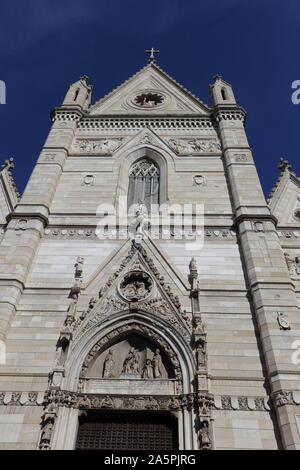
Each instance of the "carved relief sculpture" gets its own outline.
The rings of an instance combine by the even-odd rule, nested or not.
[[[281,312],[277,312],[277,319],[280,329],[285,330],[290,330],[291,328],[287,315]]]
[[[152,363],[150,359],[146,359],[145,364],[142,371],[142,378],[145,379],[152,379],[153,377],[153,372]]]
[[[150,293],[152,288],[153,284],[151,277],[147,273],[139,271],[133,271],[126,274],[120,284],[119,290],[122,296],[126,299],[130,301],[137,301],[145,299]]]
[[[122,138],[107,138],[103,139],[92,140],[88,139],[78,139],[73,143],[72,148],[73,152],[78,153],[87,153],[108,155],[112,153],[119,148],[123,140]]]
[[[75,278],[80,278],[82,276],[83,268],[84,258],[80,256],[78,256],[76,262],[74,266],[75,268]]]
[[[211,447],[211,442],[210,429],[209,422],[206,420],[201,423],[199,433],[199,437],[200,443],[199,441],[200,447],[200,449],[205,450],[209,450]]]
[[[153,372],[153,376],[154,378],[158,378],[162,377],[162,361],[159,348],[158,350],[157,348],[156,351],[154,355],[152,360]]]
[[[174,150],[179,154],[213,153],[220,152],[221,148],[220,142],[216,139],[199,139],[195,138],[191,139],[180,138],[178,139],[169,139],[169,143]]]
[[[104,362],[103,371],[103,377],[113,377],[114,368],[115,366],[115,361],[113,357],[113,353],[111,349],[109,349],[108,353],[105,358]]]
[[[196,351],[195,353],[196,357],[197,369],[205,367],[206,363],[206,357],[205,346],[203,342],[198,342],[197,346],[196,347]]]
[[[138,351],[135,350],[135,348],[131,347],[129,352],[123,363],[123,366],[122,373],[132,374],[136,374],[139,373],[139,356]]]
[[[202,175],[197,175],[193,176],[193,186],[206,186],[206,177]]]

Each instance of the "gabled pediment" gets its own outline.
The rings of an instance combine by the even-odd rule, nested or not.
[[[269,206],[272,213],[278,220],[278,226],[300,226],[300,180],[293,173],[286,169],[280,176],[274,189],[273,189],[270,197]]]
[[[120,146],[116,151],[114,155],[116,158],[118,154],[122,155],[126,152],[135,148],[140,148],[141,146],[146,147],[157,147],[157,149],[161,151],[162,149],[170,152],[170,149],[174,154],[174,150],[170,144],[170,139],[163,139],[159,136],[150,128],[146,127],[146,128],[142,129],[134,135],[125,141],[125,143]]]
[[[99,115],[117,115],[121,114],[144,115],[150,116],[155,115],[166,115],[173,114],[184,115],[188,114],[195,115],[202,115],[206,116],[210,114],[210,108],[165,73],[161,68],[154,64],[149,64],[124,83],[89,108],[88,115],[92,116]]]
[[[80,336],[100,323],[109,319],[114,314],[122,312],[143,312],[158,318],[166,324],[175,328],[188,342],[191,332],[191,322],[188,314],[183,309],[178,295],[174,293],[169,284],[172,280],[168,272],[159,270],[153,260],[144,242],[144,246],[138,248],[132,245],[127,254],[118,264],[118,268],[108,280],[99,287],[99,299],[83,316],[82,322],[78,325],[74,334],[75,338]],[[110,260],[115,265],[116,260]]]

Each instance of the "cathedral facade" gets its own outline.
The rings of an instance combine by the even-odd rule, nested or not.
[[[300,282],[300,181],[283,159],[280,163],[280,176],[267,202],[263,194],[245,131],[246,112],[236,102],[231,85],[217,75],[210,87],[211,106],[206,105],[168,75],[157,65],[152,51],[147,65],[108,95],[91,105],[92,88],[85,75],[69,87],[63,103],[52,111],[52,126],[22,197],[17,194],[13,179],[13,160],[6,160],[1,171],[0,216],[1,231],[0,254],[0,448],[48,450],[77,449],[137,450],[276,449],[300,449],[300,319],[299,304]]]

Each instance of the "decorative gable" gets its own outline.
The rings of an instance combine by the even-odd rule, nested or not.
[[[180,85],[155,64],[149,64],[128,80],[109,94],[97,102],[89,109],[88,114],[92,116],[97,115],[133,114],[144,115],[152,115],[177,114],[181,115],[192,114],[202,115],[206,116],[210,114],[210,109],[197,98]]]
[[[300,180],[296,177],[294,173],[290,172],[289,168],[285,168],[281,173],[275,186],[271,192],[269,201],[269,205],[272,213],[278,220],[278,226],[300,226]]]
[[[87,331],[93,328],[109,318],[113,314],[126,311],[133,312],[145,312],[158,317],[170,326],[172,325],[188,343],[191,333],[191,322],[187,313],[183,310],[178,296],[173,293],[164,276],[159,272],[152,259],[144,247],[136,247],[133,245],[130,249],[127,255],[121,262],[118,269],[114,273],[107,281],[105,285],[101,286],[99,292],[99,301],[90,303],[91,308],[81,316],[81,317],[76,323],[74,338],[79,337]]]

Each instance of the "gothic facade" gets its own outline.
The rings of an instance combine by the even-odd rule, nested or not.
[[[0,277],[0,449],[144,449],[148,450],[249,449],[300,449],[300,380],[297,350],[300,338],[300,181],[283,159],[280,163],[280,176],[267,202],[264,197],[244,128],[246,113],[236,102],[231,86],[218,75],[210,86],[211,106],[206,105],[170,77],[156,64],[152,54],[146,67],[91,106],[92,89],[86,76],[70,86],[63,103],[52,111],[52,126],[22,197],[17,193],[12,174],[14,162],[7,159],[0,174],[1,273]]]

